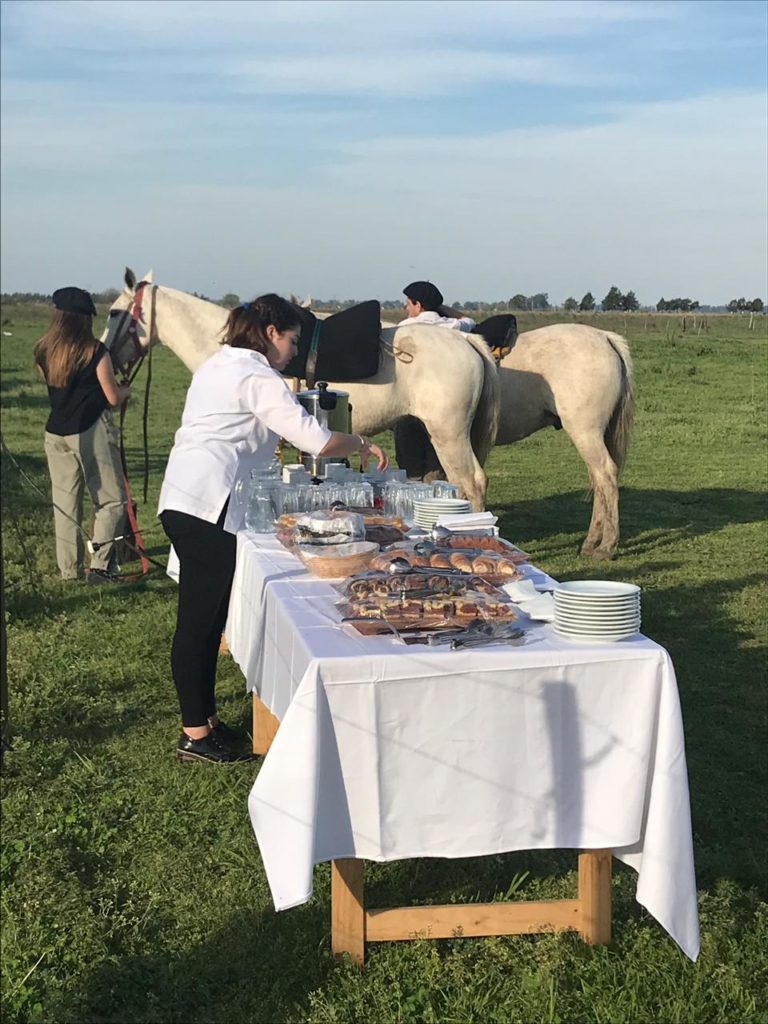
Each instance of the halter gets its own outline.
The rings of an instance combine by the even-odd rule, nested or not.
[[[123,383],[128,384],[132,383],[146,355],[151,349],[155,325],[156,285],[151,286],[149,325],[147,331],[147,346],[142,346],[138,337],[138,325],[145,323],[142,306],[144,294],[148,282],[140,282],[136,288],[131,308],[120,311],[120,318],[110,346],[110,354],[115,371],[120,374]],[[132,349],[129,359],[123,360],[119,353],[125,338],[130,338]]]
[[[123,384],[129,385],[133,382],[146,356],[149,354],[143,414],[144,456],[144,502],[147,502],[148,478],[148,435],[147,430],[149,395],[151,380],[152,359],[151,355],[156,316],[156,285],[151,285],[149,323],[146,329],[147,345],[142,347],[138,337],[138,324],[145,324],[142,306],[147,282],[140,282],[136,288],[130,309],[122,310],[109,350],[114,369],[121,376]],[[130,545],[140,553],[143,576],[148,571],[149,562],[137,520],[128,477],[124,440],[124,425],[126,402],[120,406],[119,431],[119,447],[127,498],[127,512],[130,529],[135,543]],[[128,359],[123,360],[119,353],[125,338],[130,339],[132,351]]]

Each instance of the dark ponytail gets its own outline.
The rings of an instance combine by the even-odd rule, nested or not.
[[[300,326],[300,317],[295,307],[287,300],[272,292],[236,307],[231,311],[224,329],[223,343],[235,348],[245,348],[265,354],[268,348],[267,326],[272,325],[280,333]]]

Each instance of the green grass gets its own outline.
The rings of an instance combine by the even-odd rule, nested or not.
[[[2,504],[13,748],[3,768],[3,1018],[10,1022],[418,1022],[768,1022],[765,715],[766,707],[766,320],[747,330],[748,317],[687,317],[639,314],[583,318],[628,335],[636,365],[638,414],[622,491],[622,541],[617,562],[595,565],[577,555],[589,518],[583,465],[564,434],[549,430],[491,455],[489,505],[500,514],[503,531],[557,578],[611,576],[643,585],[644,628],[672,654],[678,675],[686,730],[703,943],[701,959],[694,966],[634,900],[635,874],[617,866],[613,884],[615,936],[610,947],[588,948],[572,935],[372,945],[365,973],[332,962],[329,944],[329,866],[316,868],[315,896],[307,906],[275,915],[245,808],[254,767],[213,770],[172,761],[178,716],[168,663],[175,608],[175,586],[159,573],[117,592],[57,581],[49,507],[3,455]],[[411,861],[368,867],[369,893],[374,905],[500,898],[555,898],[575,893],[575,855],[539,852],[457,861]],[[2,429],[5,441],[30,479],[49,492],[41,437],[48,403],[31,370],[31,346],[45,323],[39,309],[5,308],[3,317]],[[166,546],[153,515],[163,468],[182,407],[188,374],[169,352],[160,351],[153,367],[150,500],[139,512],[150,550],[164,557]],[[247,721],[249,709],[239,672],[228,657],[219,663],[223,718]],[[141,480],[141,397],[138,393],[128,418],[128,452],[136,491]],[[522,329],[569,318],[523,314]]]

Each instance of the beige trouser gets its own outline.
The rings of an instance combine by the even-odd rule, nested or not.
[[[123,533],[127,503],[117,435],[110,412],[106,411],[89,429],[79,434],[67,435],[45,434],[45,450],[52,484],[57,562],[63,578],[75,578],[83,573],[84,551],[83,535],[76,525],[82,523],[84,491],[87,487],[94,509],[93,542],[105,544],[91,556],[91,568],[108,570],[114,547],[110,539]]]

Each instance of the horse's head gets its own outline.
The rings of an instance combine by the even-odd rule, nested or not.
[[[125,379],[131,379],[133,369],[138,366],[154,340],[154,294],[157,288],[152,283],[152,271],[147,274],[137,283],[135,274],[130,268],[126,268],[122,293],[110,308],[107,327],[101,339],[110,353],[114,369]]]

